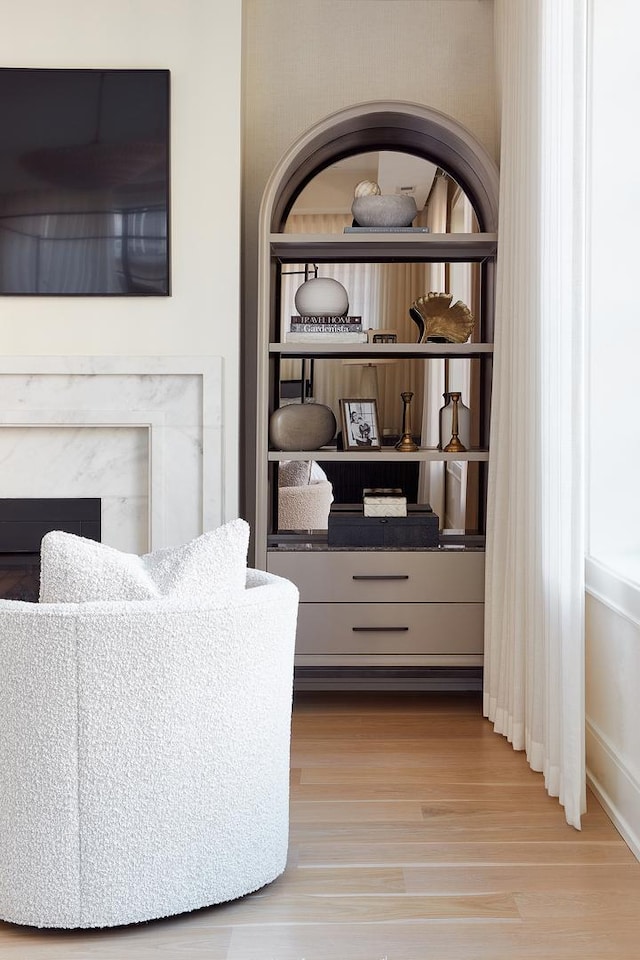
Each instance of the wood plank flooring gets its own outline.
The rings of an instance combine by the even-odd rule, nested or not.
[[[75,932],[38,931],[0,923],[0,957],[7,960],[143,960],[147,958],[237,960],[640,960],[640,866],[591,794],[580,833],[567,826],[560,805],[545,794],[542,781],[482,717],[478,694],[317,693],[296,695],[292,744],[290,861],[285,874],[271,886],[243,900],[167,920],[109,931]]]

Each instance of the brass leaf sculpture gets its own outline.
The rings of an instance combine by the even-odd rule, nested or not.
[[[409,308],[409,314],[418,327],[418,336],[417,343],[423,343],[428,341],[437,342],[464,343],[469,339],[473,330],[475,321],[470,309],[461,301],[457,301],[451,306],[452,294],[430,292],[416,299]]]

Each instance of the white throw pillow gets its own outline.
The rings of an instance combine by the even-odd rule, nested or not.
[[[282,461],[279,466],[279,486],[283,487],[300,486],[328,481],[328,477],[324,471],[316,461]]]
[[[314,484],[315,483],[328,482],[328,476],[320,465],[315,461],[311,461],[311,466],[310,483]]]
[[[167,548],[141,556],[122,552],[104,544],[61,531],[48,532],[42,539],[41,552],[40,603],[117,600],[141,600],[165,597],[205,601],[221,599],[243,591],[245,587],[249,526],[243,519],[237,519],[176,548]]]
[[[311,465],[309,461],[282,461],[279,466],[278,478],[280,487],[304,486],[310,484],[311,472]]]

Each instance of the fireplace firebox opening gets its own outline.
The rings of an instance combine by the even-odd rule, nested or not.
[[[12,498],[0,500],[0,598],[37,602],[39,595],[40,567],[40,544],[43,536],[52,530],[60,530],[98,541],[101,541],[101,500],[97,498]]]

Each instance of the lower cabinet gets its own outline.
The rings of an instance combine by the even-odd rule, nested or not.
[[[295,660],[298,666],[363,665],[409,666],[413,665],[458,666],[481,665],[483,649],[484,591],[484,553],[479,551],[294,551],[278,550],[267,553],[268,571],[291,580],[299,587],[301,597]]]

